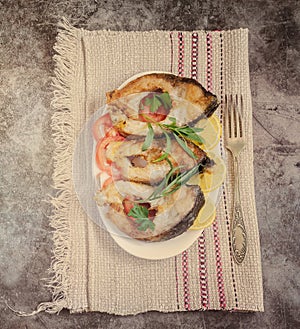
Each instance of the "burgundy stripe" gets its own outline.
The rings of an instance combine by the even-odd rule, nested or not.
[[[191,309],[190,305],[190,301],[189,282],[188,263],[188,252],[187,250],[182,253],[182,263],[183,279],[184,297],[184,306],[186,310],[190,310]]]
[[[197,79],[198,77],[198,35],[195,31],[192,35],[192,47],[191,64],[191,76],[193,79]]]
[[[215,219],[213,226],[214,237],[215,245],[216,258],[217,274],[217,281],[219,296],[219,301],[221,309],[225,309],[226,307],[226,299],[224,287],[224,282],[223,278],[222,265],[221,255],[220,244],[217,219],[216,221]]]
[[[208,91],[212,91],[212,39],[210,34],[208,33],[206,36],[207,55],[207,68],[206,72],[207,76],[207,89]]]
[[[173,73],[173,57],[174,53],[173,44],[173,32],[170,32],[170,38],[171,54],[171,61],[170,68],[170,72]]]
[[[205,310],[209,308],[209,297],[208,290],[207,273],[206,256],[205,235],[205,230],[204,230],[198,240],[198,253],[199,265],[200,285],[201,304],[201,308]]]
[[[230,259],[231,269],[232,281],[235,298],[235,308],[238,308],[238,301],[234,269],[233,262],[233,258],[231,248],[231,244],[230,225],[227,206],[227,200],[226,195],[225,186],[223,183],[222,194],[224,203],[225,213],[226,224],[228,236],[228,240],[230,252]],[[223,119],[224,97],[223,75],[223,37],[222,33],[220,33],[220,34],[220,84],[221,90],[220,95],[221,101],[220,114],[220,118],[221,126],[223,126]],[[220,139],[221,147],[221,155],[223,158],[224,154],[224,145],[222,135]]]
[[[216,257],[217,282],[219,299],[221,309],[226,307],[226,299],[224,287],[222,264],[220,245],[219,234],[218,229],[217,218],[213,225],[214,237],[214,241]],[[212,45],[212,37],[210,33],[207,33],[206,37],[207,53],[207,87],[208,91],[212,91],[213,87],[212,82],[212,49],[213,51]]]
[[[199,272],[200,290],[200,294],[201,298],[200,303],[202,309],[207,309],[209,306],[208,285],[207,278],[207,265],[206,256],[205,235],[204,231],[198,239],[198,252]],[[198,41],[199,43],[198,37],[198,33],[194,32],[192,35],[192,44],[191,73],[191,77],[197,80],[198,78]]]
[[[178,32],[178,75],[180,76],[184,76],[184,41],[182,32]]]
[[[183,282],[184,302],[184,306],[186,310],[190,310],[190,296],[189,285],[188,256],[188,252],[187,250],[182,253],[182,264]],[[184,39],[183,34],[182,32],[178,32],[178,75],[180,76],[184,76]]]

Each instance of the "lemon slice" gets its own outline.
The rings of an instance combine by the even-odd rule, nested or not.
[[[218,143],[220,139],[221,135],[221,125],[219,119],[216,115],[213,115],[207,119],[200,120],[195,126],[198,128],[202,128],[204,129],[200,134],[204,141],[203,148],[207,150],[210,150],[214,148]]]
[[[210,168],[208,168],[202,173],[198,175],[193,176],[187,183],[189,185],[199,185],[204,194],[213,191],[219,187],[220,187],[223,182],[225,178],[226,173],[226,169],[223,159],[213,153],[209,152],[208,151],[208,156],[215,162],[214,166]]]
[[[210,168],[207,168],[204,172],[199,175],[199,183],[198,183],[204,193],[210,192],[220,187],[223,182],[225,178],[226,173],[226,169],[225,164],[221,157],[218,156],[213,153],[208,152],[208,156],[216,163]]]
[[[200,211],[193,224],[190,228],[190,230],[198,230],[203,229],[211,225],[213,222],[215,218],[216,214],[216,209],[214,204],[210,199],[206,199],[205,203],[203,207]]]

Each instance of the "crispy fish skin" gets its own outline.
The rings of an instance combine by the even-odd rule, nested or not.
[[[139,77],[125,85],[123,88],[114,90],[106,93],[106,100],[108,104],[118,99],[135,93],[146,92],[167,92],[170,94],[176,94],[176,96],[183,98],[192,103],[200,107],[204,114],[204,115],[208,117],[212,115],[219,105],[216,96],[204,88],[199,82],[192,78],[180,77],[172,74],[160,73],[151,73]]]
[[[146,151],[142,151],[143,140],[137,139],[126,140],[119,142],[111,142],[106,151],[106,158],[115,164],[120,172],[123,179],[153,185],[158,183],[166,176],[170,169],[170,166],[166,160],[156,162],[154,161],[162,155],[166,147],[166,142],[165,138],[157,138],[152,143],[150,147]],[[197,164],[202,163],[203,169],[212,165],[212,161],[202,149],[190,142],[188,142],[188,147],[192,150],[196,157],[196,159],[194,159],[188,155],[174,139],[171,139],[171,149],[169,159],[173,166],[173,167],[182,166],[181,171],[186,171],[192,169]]]
[[[138,226],[133,219],[130,218],[125,214],[122,202],[126,193],[131,194],[131,197],[138,197],[139,194],[144,197],[152,191],[152,186],[130,182],[119,181],[117,184],[110,184],[96,196],[96,201],[101,208],[107,206],[105,212],[105,216],[123,232],[133,238],[148,242],[157,242],[171,239],[185,232],[193,223],[200,210],[203,206],[205,202],[204,196],[199,186],[182,186],[179,190],[174,193],[155,202],[150,206],[158,210],[153,220],[155,227],[153,231],[150,229],[143,231],[138,230]]]

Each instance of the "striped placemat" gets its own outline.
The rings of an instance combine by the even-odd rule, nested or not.
[[[224,310],[263,311],[263,299],[259,237],[256,214],[254,192],[252,135],[252,113],[248,61],[248,32],[245,28],[229,31],[160,31],[138,32],[90,31],[74,28],[64,20],[60,25],[55,47],[56,53],[55,85],[53,124],[56,147],[55,160],[54,183],[58,193],[52,201],[54,210],[51,220],[54,231],[54,256],[51,268],[53,275],[49,283],[53,290],[53,302],[40,304],[40,308],[49,312],[56,312],[67,307],[71,312],[98,311],[125,315],[154,310],[165,312],[197,310]],[[123,250],[114,242],[108,233],[100,228],[87,218],[77,199],[72,180],[72,157],[77,136],[91,114],[105,103],[105,93],[116,88],[124,81],[134,75],[146,71],[166,71],[196,79],[217,96],[221,103],[217,112],[222,123],[224,94],[243,94],[244,100],[247,145],[241,156],[241,199],[244,211],[249,247],[244,264],[235,265],[231,254],[230,225],[233,191],[232,161],[225,148],[221,137],[221,152],[227,166],[228,174],[223,187],[215,221],[211,227],[207,228],[191,247],[178,256],[163,260],[151,261],[134,257]]]

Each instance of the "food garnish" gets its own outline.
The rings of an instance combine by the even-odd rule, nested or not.
[[[143,98],[140,102],[139,111],[139,117],[140,121],[149,122],[157,122],[161,121],[165,119],[169,113],[171,108],[172,108],[172,104],[171,99],[169,93],[165,92],[163,93],[150,93]]]
[[[148,217],[149,217],[149,211],[147,208],[147,207],[137,204],[135,204],[131,209],[127,215],[136,219],[135,221],[138,225],[139,223],[138,230],[142,231],[146,231],[149,228],[154,231],[155,225]]]
[[[160,241],[174,237],[184,232],[191,225],[204,204],[204,196],[198,184],[191,183],[199,173],[203,172],[214,164],[203,149],[204,139],[200,134],[205,128],[188,126],[207,115],[211,115],[217,106],[215,96],[208,93],[198,84],[187,79],[181,82],[180,87],[191,88],[195,94],[192,101],[193,106],[176,119],[179,108],[176,99],[170,98],[169,90],[173,96],[173,88],[143,89],[149,92],[136,102],[120,105],[112,104],[110,113],[97,121],[93,129],[94,138],[97,142],[96,149],[96,163],[98,168],[110,176],[103,182],[100,194],[99,205],[110,205],[109,219],[114,223],[124,232],[137,239],[148,241]],[[109,104],[113,96],[117,99],[121,98],[117,92],[107,94]],[[199,106],[201,112],[197,112],[198,100],[205,98],[202,115],[202,105]],[[134,112],[136,107],[131,104],[138,104],[138,113]],[[191,102],[187,95],[184,99]],[[175,93],[174,98],[182,94]],[[136,88],[143,88],[137,84]]]

